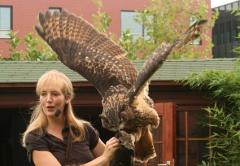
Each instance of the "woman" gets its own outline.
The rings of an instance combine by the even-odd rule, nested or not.
[[[23,146],[26,147],[29,159],[31,163],[37,166],[58,166],[62,165],[87,166],[104,166],[109,164],[114,152],[119,147],[119,141],[114,137],[107,141],[106,146],[101,140],[95,129],[86,121],[77,119],[73,113],[71,102],[73,95],[73,87],[71,82],[67,76],[60,72],[55,70],[47,72],[40,77],[37,84],[36,92],[40,100],[33,113],[29,125],[23,135]]]

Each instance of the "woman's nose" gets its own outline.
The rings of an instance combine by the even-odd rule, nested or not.
[[[47,97],[47,102],[51,102],[52,100],[52,98],[51,94],[48,94]]]

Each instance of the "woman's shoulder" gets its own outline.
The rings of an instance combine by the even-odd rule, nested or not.
[[[92,129],[93,127],[91,123],[86,121],[84,121],[83,124],[84,128],[87,129]]]
[[[99,134],[97,130],[95,129],[91,123],[87,123],[84,125],[85,131],[85,136],[87,141],[88,141],[90,149],[91,149],[95,148],[98,142],[99,138]]]
[[[27,151],[28,158],[31,164],[32,162],[33,164],[32,158],[32,154],[33,150],[44,151],[49,151],[49,145],[45,138],[44,137],[44,133],[42,136],[41,131],[42,130],[37,129],[35,130],[33,130],[26,134],[25,145],[25,147]]]
[[[43,131],[40,129],[35,129],[26,134],[26,144],[28,142],[32,142],[37,140],[42,139],[43,134],[44,136],[44,131]]]
[[[98,133],[94,126],[90,123],[88,122],[84,123],[83,124],[84,128],[86,133],[90,133],[95,132],[93,133]]]
[[[96,130],[95,129],[90,122],[86,121],[87,120],[78,119],[77,123],[78,127],[75,126],[74,128],[74,126],[70,124],[71,128],[75,130],[77,130],[81,128],[85,131],[83,132],[88,132],[92,130]]]

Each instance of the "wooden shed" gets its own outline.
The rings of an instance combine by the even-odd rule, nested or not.
[[[208,152],[206,145],[209,135],[209,129],[200,125],[201,118],[204,113],[202,109],[210,104],[210,102],[202,91],[194,90],[182,85],[178,81],[184,78],[193,72],[199,73],[207,69],[226,70],[233,70],[236,59],[213,59],[209,60],[172,60],[166,61],[162,67],[153,75],[150,87],[150,95],[153,99],[155,103],[155,107],[161,119],[161,122],[158,128],[153,130],[157,157],[152,160],[147,164],[136,164],[137,166],[144,165],[152,166],[169,161],[176,166],[196,166],[205,156]],[[21,147],[20,140],[21,134],[25,129],[28,123],[31,112],[31,107],[34,106],[38,99],[35,93],[35,87],[37,79],[45,72],[49,70],[54,69],[64,72],[73,82],[75,93],[75,97],[73,101],[74,110],[77,116],[88,120],[98,129],[101,137],[104,141],[114,134],[102,128],[100,120],[98,116],[102,109],[100,96],[94,87],[77,73],[69,69],[58,61],[0,61],[0,128],[1,132],[0,139],[0,157],[1,165],[6,166],[11,166],[28,165],[25,149]],[[135,61],[134,64],[139,71],[145,61]]]

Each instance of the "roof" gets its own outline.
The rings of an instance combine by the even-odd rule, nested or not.
[[[61,71],[67,75],[73,82],[86,82],[86,80],[81,76],[68,68],[59,61],[0,61],[0,83],[35,83],[40,76],[45,72],[49,70],[54,69]],[[153,76],[150,80],[157,81],[161,81],[180,80],[188,76],[191,72],[199,73],[207,69],[230,71],[234,69],[235,65],[236,59],[232,58],[226,58],[224,59],[220,59],[198,60],[167,60],[163,65]],[[144,61],[142,60],[133,62],[138,71],[142,68]]]

